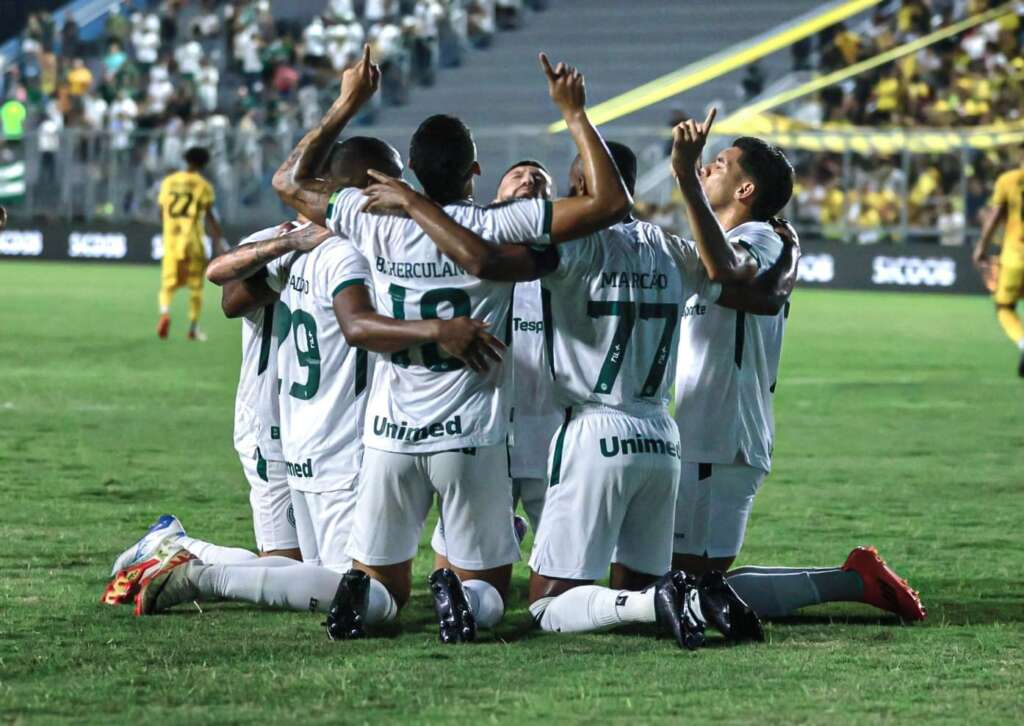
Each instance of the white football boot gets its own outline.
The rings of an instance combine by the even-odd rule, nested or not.
[[[167,540],[176,540],[185,535],[185,531],[178,519],[174,516],[169,514],[163,514],[149,528],[144,536],[120,554],[115,561],[110,576],[115,576],[119,571],[127,569],[141,562],[155,558],[157,552]]]

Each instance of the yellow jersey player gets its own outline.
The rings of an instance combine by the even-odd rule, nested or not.
[[[161,183],[158,200],[161,210],[164,252],[159,296],[160,316],[157,331],[160,338],[167,338],[170,324],[169,310],[173,291],[187,285],[190,292],[189,303],[189,340],[204,340],[205,336],[198,328],[207,259],[203,241],[204,225],[211,238],[214,253],[222,248],[222,232],[213,210],[215,197],[213,187],[200,173],[210,160],[209,152],[205,148],[191,147],[185,153],[186,170],[169,174]]]
[[[998,321],[1005,332],[1018,346],[1021,352],[1018,374],[1024,378],[1024,327],[1016,311],[1017,302],[1024,294],[1024,157],[1020,166],[999,176],[997,180],[987,216],[974,252],[974,260],[984,272],[988,263],[987,252],[994,234],[1001,224],[1005,227],[999,262],[999,269],[994,298]],[[1024,156],[1024,146],[1020,149]]]

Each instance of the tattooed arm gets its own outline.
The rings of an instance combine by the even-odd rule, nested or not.
[[[329,231],[317,225],[306,223],[289,231],[282,230],[279,236],[239,246],[217,257],[211,261],[206,271],[206,276],[209,281],[220,286],[236,280],[244,280],[254,275],[272,260],[293,251],[306,252],[313,249],[331,236]]]
[[[369,45],[365,45],[361,61],[343,73],[341,92],[321,121],[303,137],[274,175],[272,185],[283,202],[318,225],[324,225],[329,198],[338,186],[327,179],[318,177],[317,173],[337,137],[362,106],[378,89],[381,74],[379,67],[371,62]]]

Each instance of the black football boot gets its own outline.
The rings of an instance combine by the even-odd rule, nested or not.
[[[464,589],[457,575],[451,570],[445,568],[437,570],[430,575],[428,581],[434,601],[435,612],[438,618],[440,641],[445,644],[475,641],[476,635],[476,623]]]
[[[695,580],[679,569],[666,574],[655,583],[655,605],[656,621],[661,631],[672,636],[680,647],[693,651],[705,644],[704,630],[706,623],[701,610]]]
[[[368,606],[370,579],[366,573],[354,568],[343,574],[324,623],[327,629],[327,635],[331,641],[364,638],[363,620]]]
[[[765,639],[763,628],[758,616],[739,596],[728,582],[722,571],[707,572],[699,579],[698,586],[701,608],[708,621],[729,640],[736,642],[751,640],[761,642]]]

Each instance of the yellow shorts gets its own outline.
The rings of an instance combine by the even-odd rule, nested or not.
[[[996,305],[1014,306],[1024,295],[1024,257],[1014,256],[1001,256],[996,287],[993,297]]]
[[[198,257],[188,257],[176,260],[165,257],[162,262],[161,285],[166,289],[174,289],[188,285],[190,287],[202,286],[206,263],[205,259]]]

